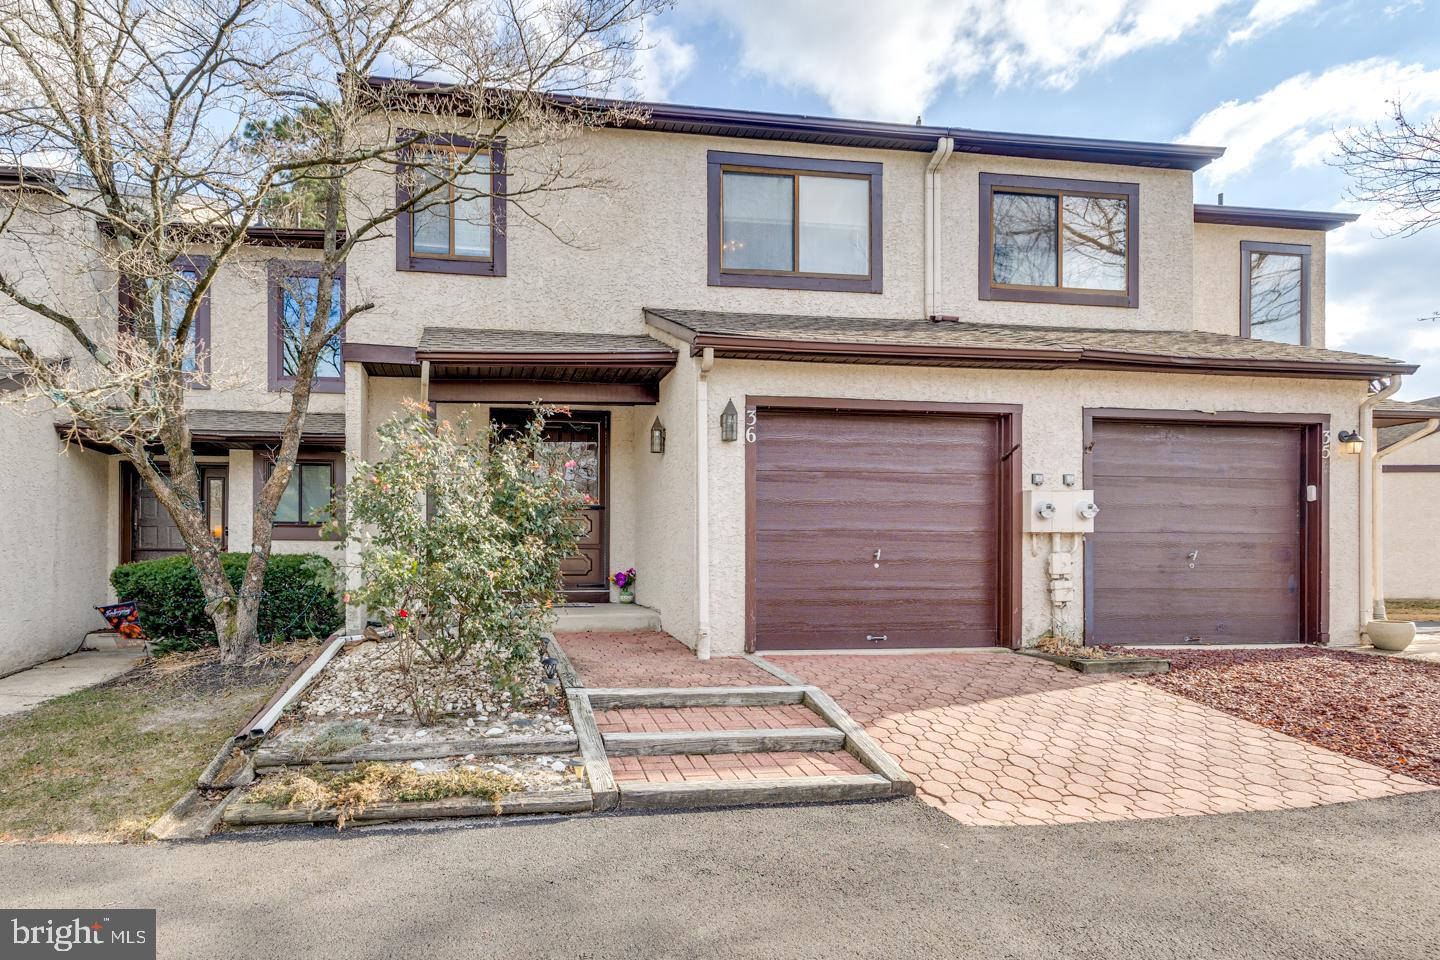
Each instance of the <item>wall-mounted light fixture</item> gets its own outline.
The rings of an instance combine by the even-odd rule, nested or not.
[[[1351,430],[1346,430],[1339,433],[1337,439],[1343,453],[1354,455],[1359,455],[1363,451],[1364,440],[1358,432]]]
[[[657,454],[663,454],[665,447],[665,428],[661,420],[657,416],[650,429],[650,452]]]
[[[738,413],[732,399],[727,404],[723,411],[720,419],[721,433],[721,440],[729,442],[738,440]]]

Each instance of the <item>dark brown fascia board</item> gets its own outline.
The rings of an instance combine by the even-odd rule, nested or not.
[[[265,246],[281,246],[293,248],[323,249],[326,230],[313,228],[247,227],[246,236],[247,243]],[[346,232],[340,229],[336,236],[337,243],[344,243],[346,239]]]
[[[412,346],[395,345],[345,341],[342,345],[342,362],[384,363],[402,365],[418,365],[417,348]]]
[[[640,110],[646,117],[623,124],[630,129],[756,139],[822,143],[876,149],[934,152],[941,137],[952,137],[959,152],[1196,171],[1224,154],[1224,147],[1051,136],[905,124],[636,101],[623,101],[552,94],[547,97],[552,104],[569,109],[598,112],[621,106]],[[366,79],[373,90],[403,84],[421,94],[444,97],[453,87],[443,83],[373,76]],[[494,96],[501,101],[509,91],[495,90]]]
[[[1195,223],[1317,231],[1330,231],[1357,220],[1360,215],[1338,212],[1310,211],[1203,204],[1195,204],[1193,217]]]
[[[63,196],[68,195],[68,190],[59,184],[56,172],[50,168],[38,167],[23,167],[8,165],[0,167],[0,188],[32,190]]]
[[[1082,369],[1127,369],[1144,372],[1348,379],[1366,379],[1398,373],[1414,373],[1418,366],[1401,364],[1384,365],[1328,361],[1210,358],[1193,358],[1088,349],[1035,349],[1000,347],[983,348],[811,341],[699,333],[657,314],[646,311],[647,322],[689,344],[692,357],[709,347],[720,357],[739,352],[751,357],[768,354],[781,359],[801,358],[837,362],[894,362],[987,365],[1003,366],[1008,364],[1047,365],[1049,369],[1071,366]]]
[[[417,349],[415,355],[418,360],[439,363],[496,366],[566,366],[588,368],[616,367],[625,368],[673,367],[678,359],[674,350],[652,351],[579,352],[462,351],[458,350],[434,351],[421,351]]]

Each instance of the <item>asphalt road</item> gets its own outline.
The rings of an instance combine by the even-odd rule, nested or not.
[[[1123,958],[1435,958],[1440,945],[1440,792],[1310,810],[1061,827],[965,828],[911,800],[844,806],[603,817],[421,829],[287,830],[175,845],[0,847],[0,901],[6,906],[158,906],[161,957],[518,958],[878,957]]]

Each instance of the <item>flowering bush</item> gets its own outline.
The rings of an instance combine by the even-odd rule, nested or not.
[[[555,411],[537,407],[529,427],[499,433],[491,426],[472,431],[468,422],[432,421],[426,408],[414,405],[377,429],[386,456],[374,464],[352,460],[351,475],[360,478],[347,486],[345,535],[359,546],[359,583],[346,599],[365,606],[371,617],[390,621],[401,641],[401,670],[417,656],[439,665],[480,660],[498,686],[515,689],[530,674],[548,613],[562,591],[561,561],[574,553],[583,527],[575,512],[581,501],[566,484],[562,465],[550,462],[542,437],[544,418]]]
[[[633,567],[626,570],[618,571],[611,575],[610,579],[620,590],[632,590],[637,577],[636,571]]]

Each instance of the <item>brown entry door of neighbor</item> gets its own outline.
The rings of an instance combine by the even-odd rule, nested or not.
[[[1000,539],[1001,534],[1000,425],[996,419],[941,415],[761,409],[756,412],[753,448],[751,575],[751,625],[754,649],[883,649],[996,645],[999,641]]]
[[[576,493],[590,496],[590,503],[579,511],[585,527],[576,553],[562,563],[566,598],[573,602],[607,602],[609,598],[608,572],[608,461],[609,413],[605,411],[577,411],[567,415],[558,414],[548,418],[544,431],[544,442],[555,462],[574,465],[565,467],[568,482]],[[529,421],[529,410],[493,410],[491,419],[500,426],[517,427]]]
[[[185,553],[184,541],[170,514],[135,470],[127,464],[124,469],[125,514],[129,520],[122,532],[124,543],[122,562],[148,560]],[[221,538],[223,548],[228,534],[226,510],[228,472],[225,466],[203,466],[201,470],[201,489],[202,503],[213,532]]]
[[[1089,641],[1097,644],[1292,643],[1302,640],[1302,598],[1305,573],[1303,434],[1301,427],[1095,421],[1086,476],[1100,507],[1094,533],[1086,536]]]

